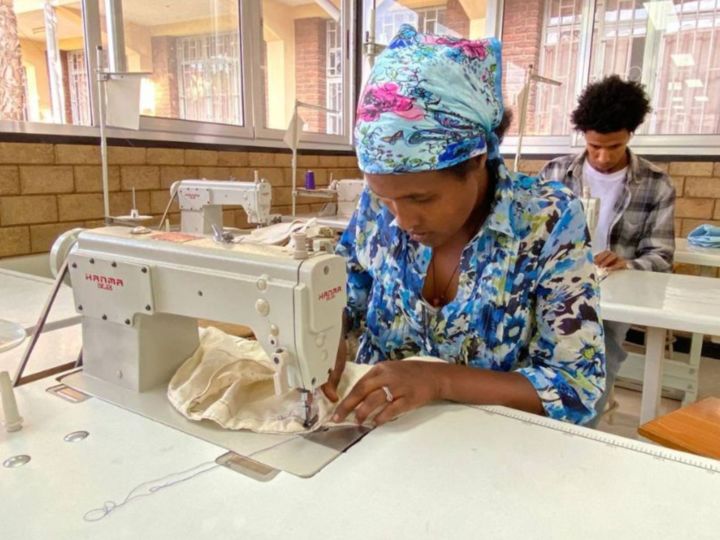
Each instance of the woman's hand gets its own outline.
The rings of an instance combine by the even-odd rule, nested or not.
[[[332,419],[335,422],[341,422],[354,410],[358,424],[362,424],[368,417],[375,414],[374,423],[378,425],[388,422],[401,414],[420,407],[441,397],[441,370],[444,364],[408,360],[404,361],[385,361],[377,364],[358,382],[348,395],[337,407]]]
[[[327,398],[333,402],[337,402],[339,398],[337,391],[338,386],[347,361],[347,343],[345,338],[341,338],[337,354],[334,368],[330,374],[328,381],[321,387]]]

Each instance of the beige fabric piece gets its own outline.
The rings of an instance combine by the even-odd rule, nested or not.
[[[205,419],[213,421],[225,428],[235,430],[245,429],[265,433],[291,433],[309,431],[328,424],[335,405],[325,397],[322,391],[316,392],[314,397],[318,410],[318,422],[309,430],[303,427],[304,414],[299,391],[295,389],[277,397],[274,393],[273,376],[274,372],[271,362],[258,342],[228,335],[211,326],[201,333],[200,345],[193,355],[180,367],[170,381],[167,394],[172,405],[186,418],[197,421]],[[341,399],[345,397],[356,383],[372,367],[348,362],[338,388],[338,393]],[[355,423],[352,415],[344,424]]]
[[[234,243],[285,246],[290,240],[293,232],[305,232],[307,239],[311,240],[317,238],[335,238],[335,234],[330,228],[318,225],[315,217],[308,220],[295,220],[291,222],[283,222],[266,226],[252,230],[249,234],[235,236]]]

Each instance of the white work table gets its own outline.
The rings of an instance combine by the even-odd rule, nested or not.
[[[707,248],[694,246],[690,244],[686,238],[675,238],[676,247],[674,259],[676,263],[692,264],[698,266],[701,276],[710,277],[716,277],[716,268],[720,268],[720,248]],[[693,334],[690,355],[690,363],[699,366],[702,350],[702,342],[703,338],[702,334]],[[716,336],[712,341],[719,342]]]
[[[33,331],[39,316],[51,292],[53,283],[50,279],[0,268],[0,318],[21,324],[29,334]],[[71,326],[80,322],[80,317],[75,311],[72,289],[63,283],[45,325],[45,331]]]
[[[138,492],[145,494],[94,523],[83,521],[83,515],[110,500],[120,503],[137,485],[214,461],[225,450],[95,399],[73,404],[45,392],[50,381],[39,381],[17,389],[20,410],[26,425],[19,433],[0,433],[0,461],[17,454],[31,455],[31,462],[17,469],[0,468],[3,502],[0,506],[0,535],[4,538],[40,539],[49,538],[166,538],[174,540],[189,538],[359,538],[557,538],[716,538],[720,525],[720,462],[701,458],[501,408],[481,409],[452,404],[429,406],[374,431],[313,477],[305,480],[282,472],[266,484],[221,467],[151,494],[147,485]],[[63,436],[77,430],[88,430],[90,437],[78,442],[64,442]]]
[[[681,391],[683,395],[682,404],[688,405],[696,400],[699,387],[699,376],[704,334],[696,331],[692,333],[689,353],[685,360],[678,352],[673,352],[672,356],[664,361],[664,368],[662,386],[671,389]],[[686,238],[676,238],[674,259],[675,263],[689,264],[699,266],[700,276],[715,278],[716,268],[720,268],[720,248],[703,248],[690,245]],[[635,382],[642,382],[645,365],[644,355],[631,352],[621,366],[619,374],[620,378]],[[712,337],[713,341],[718,341],[719,337]]]
[[[602,317],[606,320],[647,326],[645,362],[640,420],[641,424],[656,417],[661,395],[662,378],[666,330],[675,330],[716,336],[720,335],[720,280],[702,277],[628,270],[611,273],[601,284],[601,305]]]
[[[45,332],[38,339],[23,376],[27,376],[77,361],[82,345],[82,336],[81,325],[76,324],[69,327],[65,327]],[[20,364],[29,340],[27,338],[20,345],[8,351],[0,352],[0,371],[8,371],[11,376],[15,375]]]
[[[23,342],[13,349],[0,353],[0,371],[7,371],[13,376],[21,362],[23,354],[53,287],[53,281],[47,278],[0,268],[0,318],[16,323],[24,328],[28,336]],[[81,318],[75,310],[72,290],[69,286],[62,284],[45,324],[44,331],[37,343],[24,375],[29,375],[77,360],[82,343],[80,323]]]
[[[701,266],[705,274],[710,277],[714,276],[714,272],[713,268],[720,268],[720,248],[707,248],[691,246],[686,238],[675,238],[675,249],[674,260],[676,263],[691,264]]]

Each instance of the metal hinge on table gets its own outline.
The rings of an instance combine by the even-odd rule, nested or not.
[[[62,383],[46,388],[46,392],[47,392],[72,403],[80,403],[86,401],[93,396],[72,388]]]
[[[234,471],[245,475],[256,480],[266,482],[274,478],[281,470],[269,466],[249,458],[230,451],[218,457],[215,461],[218,464]]]

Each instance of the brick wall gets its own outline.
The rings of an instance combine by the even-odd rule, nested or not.
[[[315,18],[295,19],[295,33],[296,39],[295,48],[296,94],[297,99],[309,104],[326,106],[326,30],[327,26],[326,19],[315,17]],[[301,115],[308,125],[309,131],[324,133],[326,126],[326,113],[307,109],[301,109]]]
[[[662,162],[652,161],[656,165],[666,171],[671,177],[676,189],[675,232],[677,237],[687,237],[688,233],[701,224],[707,223],[720,226],[720,159],[715,162]],[[519,169],[524,172],[531,174],[537,174],[547,160],[520,160]],[[677,265],[676,271],[681,273],[698,274],[698,268],[691,265]]]
[[[73,227],[93,227],[102,225],[103,207],[99,148],[93,145],[42,144],[30,143],[0,143],[0,257],[5,257],[47,252],[59,234]],[[131,189],[136,188],[136,202],[141,213],[152,215],[159,219],[169,199],[169,187],[175,180],[193,178],[251,180],[255,169],[273,186],[273,212],[287,214],[291,212],[291,178],[290,155],[285,153],[240,152],[165,148],[110,147],[109,152],[109,178],[111,215],[127,214],[131,206]],[[318,186],[327,185],[331,174],[336,178],[361,178],[355,156],[328,156],[300,155],[298,159],[298,177],[301,182],[308,167],[314,170]],[[246,223],[244,210],[238,207],[225,210],[225,225],[243,227]],[[312,199],[302,199],[298,207],[299,213],[319,210],[325,203]],[[170,215],[171,223],[179,223],[178,207],[174,203]]]
[[[175,48],[176,38],[172,36],[153,36],[152,41],[152,80],[154,84],[155,97],[154,101],[156,105],[155,116],[159,117],[174,118],[179,118],[179,102],[177,72],[177,57]]]
[[[46,252],[60,233],[74,227],[90,227],[102,225],[103,212],[99,150],[97,146],[79,145],[20,143],[0,143],[0,257]],[[168,200],[170,183],[180,179],[195,178],[251,180],[255,168],[273,187],[273,212],[290,214],[291,180],[290,155],[285,153],[220,151],[164,148],[110,147],[109,151],[109,174],[111,214],[126,214],[131,206],[131,190],[135,186],[137,203],[141,212],[160,217]],[[655,162],[671,175],[677,189],[676,234],[684,237],[700,223],[720,224],[720,160],[713,162]],[[354,156],[330,156],[300,155],[299,159],[298,178],[303,179],[305,170],[313,168],[318,185],[327,185],[331,172],[335,178],[357,178],[361,176]],[[225,223],[229,226],[246,226],[243,209],[231,208],[226,210]],[[547,160],[521,160],[520,170],[536,174]],[[303,199],[298,209],[300,213],[319,210],[324,202]],[[178,208],[174,205],[170,214],[171,223],[179,223]]]
[[[515,103],[510,102],[523,86],[524,80],[524,71],[529,64],[533,64],[537,70],[541,42],[544,11],[544,0],[506,0],[504,9],[503,22],[503,94],[508,102],[507,105],[516,110]],[[536,85],[532,85],[525,133],[535,133],[534,118]],[[508,134],[517,134],[517,127],[520,114],[516,113]],[[509,64],[513,65],[512,69],[507,68]]]
[[[448,0],[445,13],[445,26],[450,29],[456,32],[461,36],[468,36],[470,28],[470,21],[462,5],[459,0]]]

